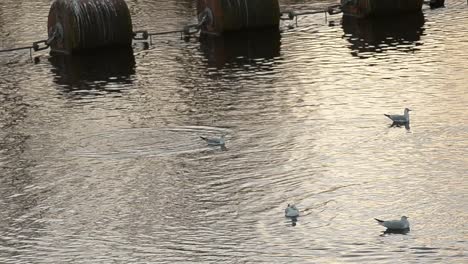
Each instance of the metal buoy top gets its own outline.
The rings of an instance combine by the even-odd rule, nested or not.
[[[49,12],[48,23],[48,31],[51,51],[60,53],[69,54],[80,52],[85,50],[106,47],[124,46],[129,47],[131,46],[133,34],[131,16],[128,8],[124,0],[55,0],[53,3]]]

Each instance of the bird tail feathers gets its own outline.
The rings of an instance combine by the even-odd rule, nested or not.
[[[385,221],[375,218],[374,218],[379,224],[383,225],[383,222]]]
[[[392,119],[390,115],[386,114],[384,114],[385,116],[391,119]]]

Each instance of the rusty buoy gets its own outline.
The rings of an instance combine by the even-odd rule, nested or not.
[[[55,0],[52,4],[49,12],[48,21],[48,34],[52,53],[72,54],[98,48],[119,46],[130,47],[132,42],[133,35],[131,18],[129,10],[124,0]]]
[[[245,29],[252,29],[274,27],[278,27],[280,19],[280,9],[278,0],[197,0],[197,11],[199,21],[203,21],[202,27],[202,31],[212,33],[221,33],[227,31],[233,31]]]

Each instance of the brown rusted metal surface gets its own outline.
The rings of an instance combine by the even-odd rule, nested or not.
[[[397,15],[420,12],[423,4],[423,0],[341,0],[342,9],[344,14],[359,17],[375,17],[382,16]]]
[[[49,12],[48,23],[48,29],[49,37],[55,37],[51,43],[51,51],[61,53],[70,54],[98,48],[116,46],[131,46],[133,34],[131,17],[127,6],[124,0],[55,0],[53,3]]]
[[[203,15],[208,14],[208,18],[202,29],[204,32],[221,33],[227,31],[235,31],[245,29],[252,29],[273,27],[278,27],[280,18],[280,10],[278,0],[197,0],[197,9],[200,20]]]

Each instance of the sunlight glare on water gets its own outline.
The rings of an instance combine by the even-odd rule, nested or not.
[[[291,21],[282,22],[280,31],[245,32],[221,37],[205,36],[185,42],[175,34],[155,39],[153,45],[134,44],[133,54],[105,52],[89,56],[67,57],[35,53],[36,63],[31,62],[28,51],[0,55],[0,263],[352,263],[466,263],[467,240],[468,102],[467,83],[468,77],[468,5],[462,0],[447,0],[445,9],[424,8],[422,13],[396,21],[378,20],[371,22],[336,15],[325,18],[320,14],[299,17],[297,26]],[[50,1],[0,0],[0,45],[6,47],[28,44],[44,37]],[[147,29],[152,32],[179,29],[195,20],[194,1],[129,1],[135,29]],[[403,215],[408,215],[412,230],[405,235],[385,233],[373,218],[398,219]],[[283,1],[281,9],[305,10],[335,4],[329,1]],[[405,107],[412,108],[410,127],[390,127],[391,121],[382,114],[402,114]],[[226,147],[207,146],[200,136],[226,136]],[[301,214],[296,223],[283,216],[288,203],[296,204]]]

